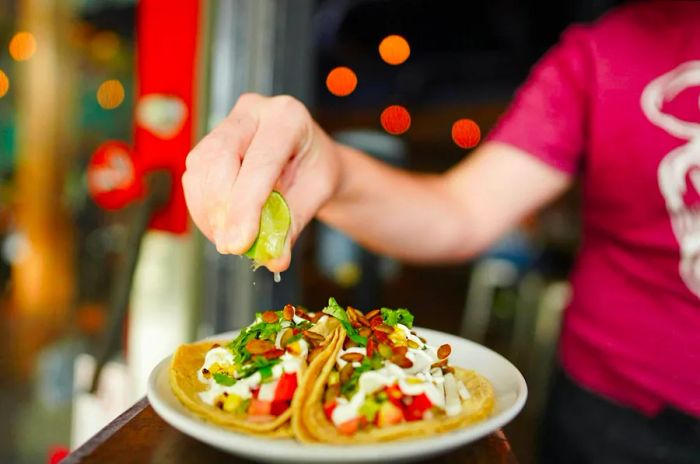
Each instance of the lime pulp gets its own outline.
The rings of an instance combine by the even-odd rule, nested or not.
[[[291,214],[288,206],[282,195],[276,191],[272,191],[262,208],[258,234],[254,243],[244,254],[253,261],[254,267],[258,267],[265,264],[271,260],[277,258],[282,254],[287,237],[291,224]]]

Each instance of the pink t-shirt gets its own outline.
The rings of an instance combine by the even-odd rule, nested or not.
[[[488,138],[516,146],[554,167],[581,178],[583,190],[583,241],[572,278],[573,299],[565,314],[559,355],[565,370],[582,385],[616,401],[653,415],[667,405],[700,416],[700,2],[659,1],[629,4],[610,13],[593,25],[571,27],[553,49],[534,67],[527,82],[520,88],[512,105]]]

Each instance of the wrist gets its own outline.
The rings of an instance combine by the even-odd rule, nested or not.
[[[335,175],[333,179],[329,194],[319,210],[318,217],[322,221],[327,222],[326,218],[332,215],[337,206],[348,202],[352,196],[351,181],[351,166],[353,158],[356,154],[354,149],[336,142],[328,137],[329,146],[327,152],[330,163],[334,165],[334,169]]]

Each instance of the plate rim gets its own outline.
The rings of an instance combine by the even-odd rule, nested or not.
[[[305,462],[312,463],[329,462],[329,452],[337,453],[338,450],[353,450],[348,454],[333,456],[334,462],[348,462],[375,461],[391,459],[403,460],[424,457],[449,451],[476,441],[508,424],[522,411],[528,396],[528,388],[522,373],[505,357],[483,345],[453,334],[416,326],[414,329],[428,338],[432,335],[454,339],[497,357],[515,374],[514,379],[517,385],[517,396],[513,404],[506,409],[484,420],[463,428],[410,441],[411,445],[418,442],[422,445],[418,449],[414,446],[400,447],[406,441],[399,441],[371,444],[347,445],[321,444],[303,444],[293,439],[269,439],[248,435],[215,425],[187,411],[180,411],[171,407],[166,399],[160,397],[158,381],[164,370],[167,372],[172,354],[160,361],[152,370],[149,376],[146,395],[155,412],[167,423],[181,432],[202,442],[231,454],[269,461],[286,462]],[[198,341],[215,340],[234,337],[240,330],[233,330],[202,338]],[[281,443],[299,448],[268,446]],[[222,446],[221,443],[238,443],[234,446]],[[171,389],[167,393],[177,400]]]

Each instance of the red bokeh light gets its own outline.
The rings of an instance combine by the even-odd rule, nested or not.
[[[391,105],[383,110],[380,117],[380,121],[383,128],[389,133],[395,135],[401,134],[407,131],[411,124],[411,115],[405,107],[398,105]]]
[[[474,147],[478,144],[481,138],[481,132],[479,127],[473,120],[464,118],[465,119],[460,119],[455,122],[452,127],[451,133],[453,141],[460,147],[465,149]]]

